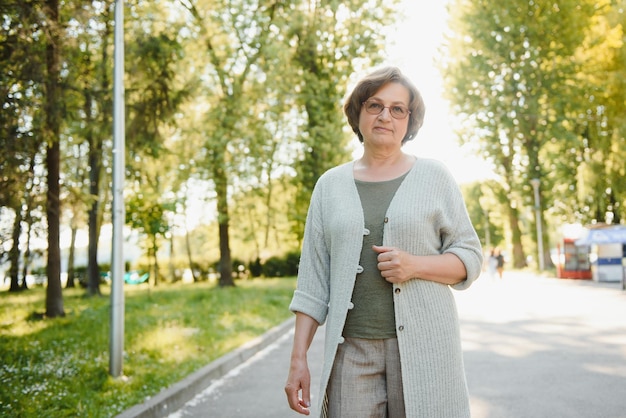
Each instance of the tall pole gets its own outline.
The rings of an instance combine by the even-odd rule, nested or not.
[[[122,375],[122,365],[124,341],[124,291],[123,227],[125,222],[125,208],[123,192],[124,188],[125,158],[125,134],[124,77],[124,0],[116,0],[115,4],[114,59],[113,121],[113,217],[112,260],[111,265],[112,277],[110,330],[110,353],[109,372],[114,378]]]
[[[486,248],[490,250],[491,244],[490,228],[489,219],[489,212],[486,210],[484,210],[484,215],[485,219],[484,223],[485,231],[485,240]]]
[[[489,220],[489,212],[487,208],[488,207],[487,200],[484,194],[479,197],[479,204],[483,212],[484,216],[485,240],[485,248],[490,249],[491,247],[490,225]]]
[[[539,192],[540,180],[537,178],[535,178],[530,181],[534,190],[535,211],[536,221],[537,238],[538,258],[539,270],[542,271],[544,270],[544,257],[543,242],[542,223],[541,216],[540,197]]]

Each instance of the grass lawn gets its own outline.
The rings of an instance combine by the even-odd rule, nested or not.
[[[289,318],[288,306],[295,286],[295,279],[286,279],[261,279],[238,281],[236,288],[220,288],[210,283],[163,285],[151,288],[146,284],[125,287],[125,324],[123,378],[113,378],[109,375],[110,287],[102,286],[104,297],[87,298],[83,289],[64,289],[65,318],[41,319],[45,308],[45,288],[39,287],[20,293],[0,292],[0,417],[111,417],[157,393],[214,360]]]

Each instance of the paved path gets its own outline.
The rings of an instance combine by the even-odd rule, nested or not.
[[[503,281],[483,277],[467,291],[455,292],[461,321],[464,354],[473,418],[626,418],[626,292],[621,291],[617,283],[610,284],[542,278],[520,273],[506,272]],[[286,418],[300,416],[288,409],[283,389],[288,367],[292,332],[290,332],[221,379],[215,381],[181,409],[171,414],[168,418],[240,418]],[[322,352],[322,333],[318,332],[309,356],[314,385],[313,394],[317,391]]]
[[[181,418],[185,417],[204,418],[214,417],[225,418],[274,418],[300,416],[289,408],[283,388],[286,380],[289,364],[293,334],[293,328],[273,344],[227,374],[224,378],[217,380],[178,411],[169,415],[169,418]],[[319,389],[319,374],[323,358],[324,327],[318,330],[308,354],[308,358],[312,376],[312,387],[311,391],[312,403],[315,403]]]
[[[503,282],[482,280],[466,292],[455,293],[462,321],[462,335],[467,378],[471,396],[472,418],[626,418],[626,294],[617,283],[601,283],[541,278],[515,273],[506,273]]]

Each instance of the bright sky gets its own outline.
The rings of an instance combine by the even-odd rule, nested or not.
[[[451,116],[447,101],[443,100],[443,90],[441,77],[434,62],[440,44],[443,40],[443,33],[447,27],[446,0],[435,1],[417,0],[403,0],[397,14],[398,22],[391,30],[389,37],[393,44],[387,48],[388,59],[386,64],[398,66],[405,74],[411,78],[422,94],[426,105],[426,112],[424,125],[416,138],[405,146],[406,151],[419,156],[437,159],[444,162],[449,168],[459,183],[469,182],[489,177],[491,172],[487,164],[468,149],[460,147],[453,129],[454,121]]]

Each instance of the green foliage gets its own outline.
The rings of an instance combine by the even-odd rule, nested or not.
[[[134,229],[138,230],[149,236],[163,235],[167,233],[169,228],[166,218],[166,213],[173,210],[173,203],[159,203],[140,194],[134,196],[126,202],[128,207],[126,223]]]
[[[152,258],[152,269],[157,269],[156,257],[172,234],[186,234],[191,244],[171,246],[172,265],[206,266],[219,258],[223,277],[230,278],[231,255],[244,261],[287,253],[298,247],[310,192],[319,175],[328,168],[349,159],[341,102],[353,71],[379,62],[384,43],[384,27],[392,22],[394,1],[363,0],[307,2],[298,0],[283,2],[194,0],[182,2],[138,0],[125,7],[126,196],[128,225],[141,233],[147,256]],[[14,213],[16,208],[27,208],[15,224],[34,226],[42,213],[44,170],[40,170],[44,140],[60,143],[62,221],[77,229],[90,228],[90,277],[94,282],[98,237],[101,226],[110,223],[112,94],[114,2],[81,2],[65,1],[59,11],[59,23],[50,32],[42,2],[9,2],[0,29],[0,59],[6,69],[0,76],[0,142],[8,152],[0,158],[0,206]],[[48,78],[45,55],[47,35],[56,37],[59,77]],[[187,231],[216,221],[213,238],[194,243],[201,231]],[[205,191],[205,206],[191,208],[190,196],[198,187]],[[48,105],[50,112],[42,112],[47,87],[55,87],[56,99]],[[41,134],[46,115],[58,126],[48,137]],[[14,229],[3,241],[8,242],[23,233]],[[15,265],[19,265],[19,245],[15,244]],[[185,254],[177,249],[194,248]]]
[[[127,91],[129,114],[129,121],[126,133],[129,140],[129,148],[132,156],[159,158],[164,151],[165,137],[164,127],[171,123],[172,119],[189,92],[185,87],[177,85],[177,65],[183,55],[182,47],[174,37],[164,32],[158,33],[142,34],[134,39],[127,49],[129,56],[129,81],[130,87]]]
[[[44,289],[35,289],[26,293],[1,295],[0,310],[0,379],[3,389],[0,393],[0,414],[4,417],[50,417],[71,416],[110,417],[144,400],[246,342],[260,335],[288,318],[290,314],[287,307],[295,286],[294,279],[246,280],[235,288],[221,289],[207,283],[187,285],[171,285],[149,290],[147,285],[126,288],[124,357],[123,364],[124,379],[113,379],[108,374],[109,299],[105,298],[85,298],[79,290],[65,290],[67,317],[52,321],[34,313],[44,297]]]
[[[624,98],[626,94],[626,55],[624,51],[624,27],[626,27],[626,16],[623,11],[626,4],[622,1],[605,1],[597,4],[598,13],[593,17],[593,24],[577,54],[578,59],[586,63],[587,71],[580,74],[578,82],[587,86],[583,97],[586,105],[578,117],[579,140],[576,145],[577,165],[575,170],[577,201],[581,217],[585,222],[604,221],[618,223],[626,218],[626,186],[624,162],[626,155],[626,127],[623,116]]]
[[[252,260],[256,258],[266,258],[270,256],[281,254],[298,249],[297,240],[291,229],[289,221],[286,215],[292,206],[295,199],[296,188],[289,177],[284,176],[276,179],[268,179],[266,184],[259,184],[246,190],[242,190],[233,196],[233,201],[236,202],[231,213],[231,221],[235,227],[232,234],[233,253],[245,260]]]
[[[299,76],[295,87],[299,90],[298,103],[303,107],[306,122],[299,140],[301,145],[298,157],[294,165],[297,175],[293,180],[298,189],[296,201],[289,214],[294,224],[293,228],[298,240],[302,239],[308,203],[315,184],[322,173],[334,166],[347,161],[350,157],[346,146],[350,138],[343,129],[346,124],[342,111],[342,99],[346,94],[347,82],[354,72],[357,60],[363,60],[362,65],[370,66],[379,62],[384,40],[381,35],[383,26],[390,24],[394,2],[352,0],[341,2],[317,2],[313,7],[296,9],[292,15],[292,21],[289,30],[297,47],[291,61]]]
[[[623,171],[623,159],[618,170],[613,149],[623,149],[624,134],[622,121],[610,116],[623,107],[623,81],[617,82],[616,74],[623,74],[624,66],[617,57],[622,45],[621,27],[624,17],[614,2],[577,1],[569,0],[562,2],[510,0],[500,3],[458,0],[451,3],[451,30],[446,51],[450,54],[441,62],[447,94],[463,123],[459,131],[462,141],[475,144],[483,157],[492,163],[500,177],[502,196],[500,200],[507,203],[508,221],[514,253],[523,258],[522,235],[534,232],[532,178],[540,179],[540,202],[542,212],[550,225],[579,221],[605,221],[605,214],[611,212],[619,219],[623,198],[623,181],[615,174]],[[621,91],[621,105],[608,99],[607,91]],[[528,208],[526,216],[520,208]]]
[[[462,185],[461,188],[470,218],[478,235],[484,250],[488,250],[493,247],[499,246],[503,248],[506,244],[504,238],[505,225],[506,219],[501,215],[506,212],[503,208],[503,204],[497,198],[493,192],[497,185],[489,182],[479,183],[475,183]]]

